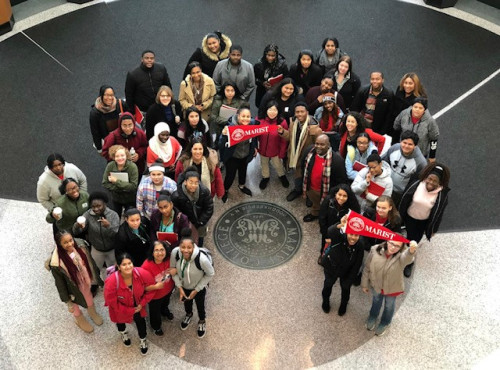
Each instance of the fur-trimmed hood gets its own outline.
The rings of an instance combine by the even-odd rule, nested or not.
[[[204,37],[202,41],[201,48],[203,52],[206,56],[212,60],[217,61],[227,58],[229,54],[229,50],[232,45],[232,43],[229,37],[221,33],[221,41],[220,39],[221,47],[221,51],[219,55],[216,54],[212,52],[208,49],[207,42],[207,36]]]

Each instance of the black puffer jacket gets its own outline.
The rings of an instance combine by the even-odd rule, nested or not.
[[[206,36],[203,38],[201,47],[196,49],[188,61],[183,76],[183,80],[190,72],[187,65],[194,61],[199,62],[203,73],[211,77],[212,77],[216,66],[219,61],[228,58],[229,50],[232,45],[232,43],[229,37],[225,35],[218,32],[218,35],[220,39],[220,52],[218,55],[213,53],[208,49]]]
[[[278,54],[277,61],[272,65],[268,64],[264,55],[254,66],[255,82],[257,87],[256,90],[256,95],[255,99],[256,105],[259,108],[262,98],[267,91],[263,85],[269,78],[278,76],[282,74],[284,78],[288,76],[288,69],[284,55]],[[268,75],[264,76],[267,68],[269,68]]]
[[[177,190],[172,194],[172,202],[177,209],[187,216],[190,222],[197,228],[206,225],[212,216],[214,211],[213,199],[212,199],[210,190],[200,183],[199,186],[199,196],[197,202],[192,202],[185,193],[185,187],[182,185],[178,186]]]
[[[163,105],[156,103],[150,106],[147,111],[146,120],[146,135],[148,142],[154,135],[154,126],[160,122],[164,122],[168,124],[170,129],[170,135],[177,138],[178,128],[179,124],[175,123],[175,116],[182,117],[182,108],[180,104],[176,99],[170,105],[172,109],[173,116],[172,120],[167,120],[165,112],[165,108]]]
[[[138,67],[127,74],[125,89],[126,101],[132,111],[135,105],[137,105],[141,111],[146,112],[151,105],[155,102],[156,95],[160,86],[165,85],[171,88],[171,84],[166,67],[162,64],[155,62],[152,68],[147,68],[142,64]]]
[[[151,246],[150,233],[150,226],[149,221],[145,217],[141,217],[141,224],[139,228],[139,233],[140,237],[133,232],[126,222],[122,223],[115,238],[115,256],[117,260],[119,255],[125,252],[131,255],[135,266],[142,266],[143,262],[146,260],[148,252]]]
[[[394,95],[391,89],[383,86],[383,89],[376,98],[376,104],[373,116],[373,122],[371,128],[377,133],[383,135],[392,133],[393,118],[392,114]],[[365,110],[366,101],[369,95],[371,85],[368,85],[358,90],[351,106],[351,111],[355,111],[363,114]]]

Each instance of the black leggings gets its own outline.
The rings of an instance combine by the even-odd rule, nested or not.
[[[168,306],[170,301],[171,293],[170,293],[165,296],[161,298],[152,300],[150,301],[149,306],[150,323],[152,328],[155,330],[159,330],[161,327],[162,317],[161,319],[162,314],[165,315],[169,310]]]
[[[134,314],[133,318],[136,324],[139,336],[142,339],[146,338],[147,332],[146,327],[146,323],[145,318],[141,317],[140,312]],[[118,331],[122,332],[126,330],[126,324],[124,323],[117,323],[116,325],[118,329]]]
[[[418,220],[413,218],[408,215],[407,216],[405,220],[404,220],[406,228],[407,234],[407,239],[411,241],[411,240],[415,240],[418,244],[422,238],[425,232],[427,225],[428,220]]]
[[[238,180],[240,186],[244,186],[246,182],[247,167],[248,165],[247,158],[240,158],[242,159],[232,157],[225,163],[226,167],[226,175],[224,181],[224,187],[226,191],[230,188],[235,178],[237,171],[238,173]]]
[[[325,268],[324,271],[325,275],[324,286],[322,292],[322,296],[324,301],[328,301],[331,295],[332,289],[337,279],[340,278],[341,294],[341,302],[346,304],[349,300],[350,296],[351,282],[344,279],[344,277],[340,277],[336,274],[330,271],[329,269]]]
[[[198,314],[200,320],[205,320],[206,316],[205,309],[205,303],[206,289],[205,287],[202,291],[198,292],[194,298],[194,300],[196,303]],[[185,311],[188,315],[193,313],[193,300],[185,300],[184,303]],[[189,296],[193,290],[185,289],[184,287],[184,292],[187,297],[189,297]]]

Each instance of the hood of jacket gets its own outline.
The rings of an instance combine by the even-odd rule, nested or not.
[[[219,55],[216,54],[212,52],[208,49],[207,42],[207,36],[204,37],[202,41],[202,46],[201,44],[202,51],[206,56],[212,60],[217,61],[227,58],[229,54],[229,50],[232,45],[230,38],[223,34],[221,34],[221,49],[222,49]]]

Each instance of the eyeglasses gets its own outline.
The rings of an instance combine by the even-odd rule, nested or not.
[[[165,253],[165,250],[161,249],[163,250],[154,250],[153,253],[162,254],[160,253]]]
[[[169,98],[170,96],[171,95],[161,94],[160,97],[163,98]]]
[[[394,243],[395,242],[388,241],[387,244],[391,246],[393,248],[397,249],[401,249],[402,246],[399,245]]]

